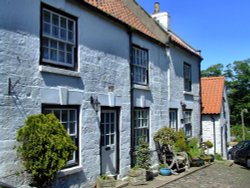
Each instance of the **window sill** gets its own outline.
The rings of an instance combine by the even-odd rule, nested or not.
[[[57,173],[57,177],[62,177],[77,173],[82,171],[82,166],[78,166],[74,167],[65,169],[62,170]]]
[[[42,72],[57,74],[62,75],[74,77],[80,77],[80,73],[78,72],[73,71],[69,70],[66,70],[58,68],[52,67],[41,65],[39,67],[39,71]]]
[[[183,91],[183,94],[188,95],[194,96],[195,95],[191,92],[185,91]]]
[[[149,91],[150,89],[150,87],[146,85],[143,85],[133,84],[132,88],[134,89],[147,90]]]

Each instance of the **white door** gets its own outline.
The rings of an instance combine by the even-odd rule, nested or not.
[[[117,114],[116,110],[102,110],[101,115],[101,174],[105,174],[116,175],[117,171],[117,159],[116,161],[117,155],[117,136],[116,132],[117,126]]]

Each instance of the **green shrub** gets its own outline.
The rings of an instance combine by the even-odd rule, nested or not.
[[[189,140],[188,145],[188,155],[189,155],[191,159],[200,158],[203,154],[204,153],[203,149],[199,147],[198,143],[198,139],[194,137],[193,137]]]
[[[135,168],[142,168],[147,170],[148,168],[149,170],[150,164],[150,158],[151,156],[149,148],[149,144],[146,142],[145,142],[143,138],[140,138],[139,140],[139,144],[140,145],[136,146],[136,163]]]
[[[18,130],[17,135],[17,141],[21,143],[18,147],[17,151],[28,173],[31,173],[35,185],[41,187],[42,187],[49,183],[55,178],[56,172],[62,169],[66,165],[67,161],[71,159],[73,151],[77,149],[72,140],[65,129],[63,125],[61,125],[56,117],[52,114],[45,115],[41,114],[29,116],[25,122],[24,126]]]
[[[211,141],[208,140],[205,142],[204,143],[207,148],[212,148],[213,147],[213,143]]]
[[[159,144],[164,146],[169,145],[173,146],[177,139],[177,134],[174,129],[166,127],[164,127],[160,129],[155,133],[154,138],[154,140],[155,142],[159,142]]]
[[[223,160],[222,156],[220,154],[216,153],[215,155],[215,159],[221,161]]]
[[[236,141],[238,142],[243,140],[243,138],[242,125],[236,124],[238,125],[233,126],[230,128],[231,134],[231,136],[235,136],[235,141]],[[248,133],[248,128],[246,127],[244,127],[245,137],[246,140],[249,140],[250,138],[250,133]]]
[[[174,144],[175,151],[179,152],[182,151],[187,151],[188,149],[187,143],[186,143],[185,139],[185,135],[182,129],[180,129],[177,133],[177,139],[175,145]]]

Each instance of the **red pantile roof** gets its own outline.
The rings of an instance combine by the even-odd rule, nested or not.
[[[125,5],[123,0],[83,0],[86,2],[97,8],[114,17],[130,26],[143,33],[153,38],[158,40],[156,36],[146,27],[132,11]]]
[[[202,114],[220,114],[221,110],[223,97],[224,87],[224,77],[204,77],[206,78],[201,78],[201,89],[202,107]]]
[[[152,32],[152,28],[147,28],[141,21],[134,13],[134,12],[127,7],[124,1],[125,0],[82,0],[85,2],[95,7],[104,12],[117,19],[133,28],[150,37],[159,41],[158,37]],[[170,35],[170,40],[177,44],[177,45],[193,54],[202,59],[202,57],[198,51],[194,49],[180,38],[180,37],[173,33],[174,32],[168,31],[170,32],[166,32]]]

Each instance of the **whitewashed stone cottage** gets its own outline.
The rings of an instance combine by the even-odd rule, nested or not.
[[[58,174],[57,187],[90,187],[94,184],[96,176],[100,174],[110,174],[119,179],[125,177],[133,161],[134,146],[138,143],[138,138],[144,135],[155,155],[153,138],[154,132],[163,126],[173,122],[174,116],[169,109],[177,109],[178,117],[178,123],[192,121],[192,136],[199,136],[199,123],[199,114],[194,114],[200,109],[196,102],[196,96],[191,91],[199,92],[199,63],[202,57],[177,36],[164,30],[137,4],[133,1],[125,0],[36,0],[7,0],[0,2],[0,71],[0,128],[0,181],[19,186],[26,183],[24,175],[15,176],[20,170],[20,162],[13,147],[16,143],[16,132],[23,124],[28,115],[40,113],[54,113],[65,126],[78,148],[73,157],[68,163],[67,167]],[[186,73],[191,90],[188,94],[184,93],[184,60],[191,67],[193,72]],[[182,109],[192,110],[191,114],[181,117]],[[178,82],[171,86],[171,82],[178,78],[181,77]],[[175,102],[174,96],[180,96]]]
[[[168,77],[168,86],[169,116],[169,126],[177,130],[182,127],[187,137],[196,137],[199,139],[201,136],[201,126],[200,128],[201,120],[200,112],[201,110],[200,105],[201,101],[200,94],[200,65],[202,58],[200,51],[196,50],[188,44],[182,39],[173,32],[170,27],[170,20],[169,16],[167,12],[160,12],[160,4],[155,2],[155,10],[152,16],[159,24],[170,36],[169,44],[169,48],[167,50],[167,55],[169,64]]]
[[[224,159],[227,159],[227,143],[230,142],[230,113],[228,101],[227,97],[224,77],[205,77],[201,79],[202,95],[202,137],[204,142],[208,140],[212,142],[214,147],[208,150],[211,155],[216,153],[221,154]]]

